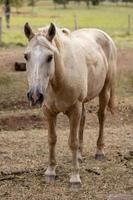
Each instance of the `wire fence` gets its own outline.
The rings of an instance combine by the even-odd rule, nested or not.
[[[132,15],[127,15],[127,21],[125,25],[124,23],[124,27],[116,27],[118,28],[110,27],[103,27],[105,26],[100,27],[96,26],[96,28],[99,28],[107,32],[115,35],[117,33],[118,35],[123,34],[131,35],[133,32],[133,19]],[[1,46],[2,42],[6,42],[4,40],[5,37],[4,36],[5,32],[6,34],[5,27],[4,23],[2,23],[2,17],[0,17],[0,44]],[[71,30],[75,30],[79,28],[84,28],[86,27],[81,27],[80,24],[79,20],[77,16],[78,15],[73,15],[73,27],[67,27],[71,29]],[[12,31],[13,32],[21,35],[23,30],[23,29],[22,25],[14,25]],[[38,28],[37,24],[35,27],[34,25],[34,28]],[[89,25],[88,23],[88,28],[90,28]]]

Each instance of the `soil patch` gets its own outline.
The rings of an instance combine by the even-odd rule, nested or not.
[[[34,115],[30,116],[13,116],[2,118],[0,120],[0,131],[5,130],[15,131],[20,130],[28,130],[36,128],[45,128],[45,125],[42,118]]]

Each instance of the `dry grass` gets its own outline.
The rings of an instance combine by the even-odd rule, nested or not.
[[[58,177],[56,183],[48,185],[45,181],[44,172],[47,166],[48,154],[47,134],[45,130],[39,130],[35,129],[31,131],[16,131],[18,132],[2,131],[0,139],[0,144],[1,162],[0,171],[7,175],[0,176],[0,180],[3,177],[12,178],[1,182],[0,193],[1,200],[10,198],[11,200],[22,199],[24,200],[29,198],[35,200],[35,199],[44,200],[44,199],[55,200],[60,199],[64,200],[70,199],[74,200],[78,199],[95,200],[106,200],[109,194],[125,193],[129,193],[133,192],[132,182],[133,158],[130,154],[132,150],[132,125],[123,119],[119,120],[118,118],[114,119],[109,117],[111,121],[108,120],[105,131],[106,133],[106,153],[107,159],[103,162],[99,162],[94,160],[95,146],[97,137],[98,125],[96,114],[92,112],[92,114],[87,115],[84,144],[84,160],[80,167],[80,172],[83,184],[81,189],[77,192],[71,190],[68,183],[69,181],[69,176],[71,172],[71,155],[67,144],[69,131],[68,130],[68,124],[63,125],[66,120],[65,116],[60,116],[61,120],[57,130],[58,136],[57,149],[56,147],[57,155],[57,161],[58,165],[57,170]],[[21,172],[20,174],[11,176],[10,173]],[[25,173],[22,171],[27,171],[28,169],[30,173]],[[97,172],[97,174],[91,172],[91,170]]]

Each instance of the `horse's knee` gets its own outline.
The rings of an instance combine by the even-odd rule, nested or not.
[[[57,140],[57,136],[53,136],[55,137],[50,137],[48,138],[48,142],[50,146],[54,146],[56,144]]]
[[[73,140],[69,139],[68,143],[71,150],[73,151],[78,149],[78,140],[76,139],[77,140]]]

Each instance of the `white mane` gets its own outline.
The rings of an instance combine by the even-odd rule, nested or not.
[[[56,36],[55,36],[53,44],[47,40],[46,35],[49,28],[49,26],[45,26],[47,27],[43,27],[39,28],[37,34],[36,32],[37,38],[37,39],[41,45],[42,45],[50,49],[55,52],[55,51],[59,50],[57,51],[61,51],[63,44],[62,46],[62,42],[60,38],[62,38],[64,36],[70,36],[70,32],[71,33],[69,29],[65,28],[58,28],[56,25]]]

